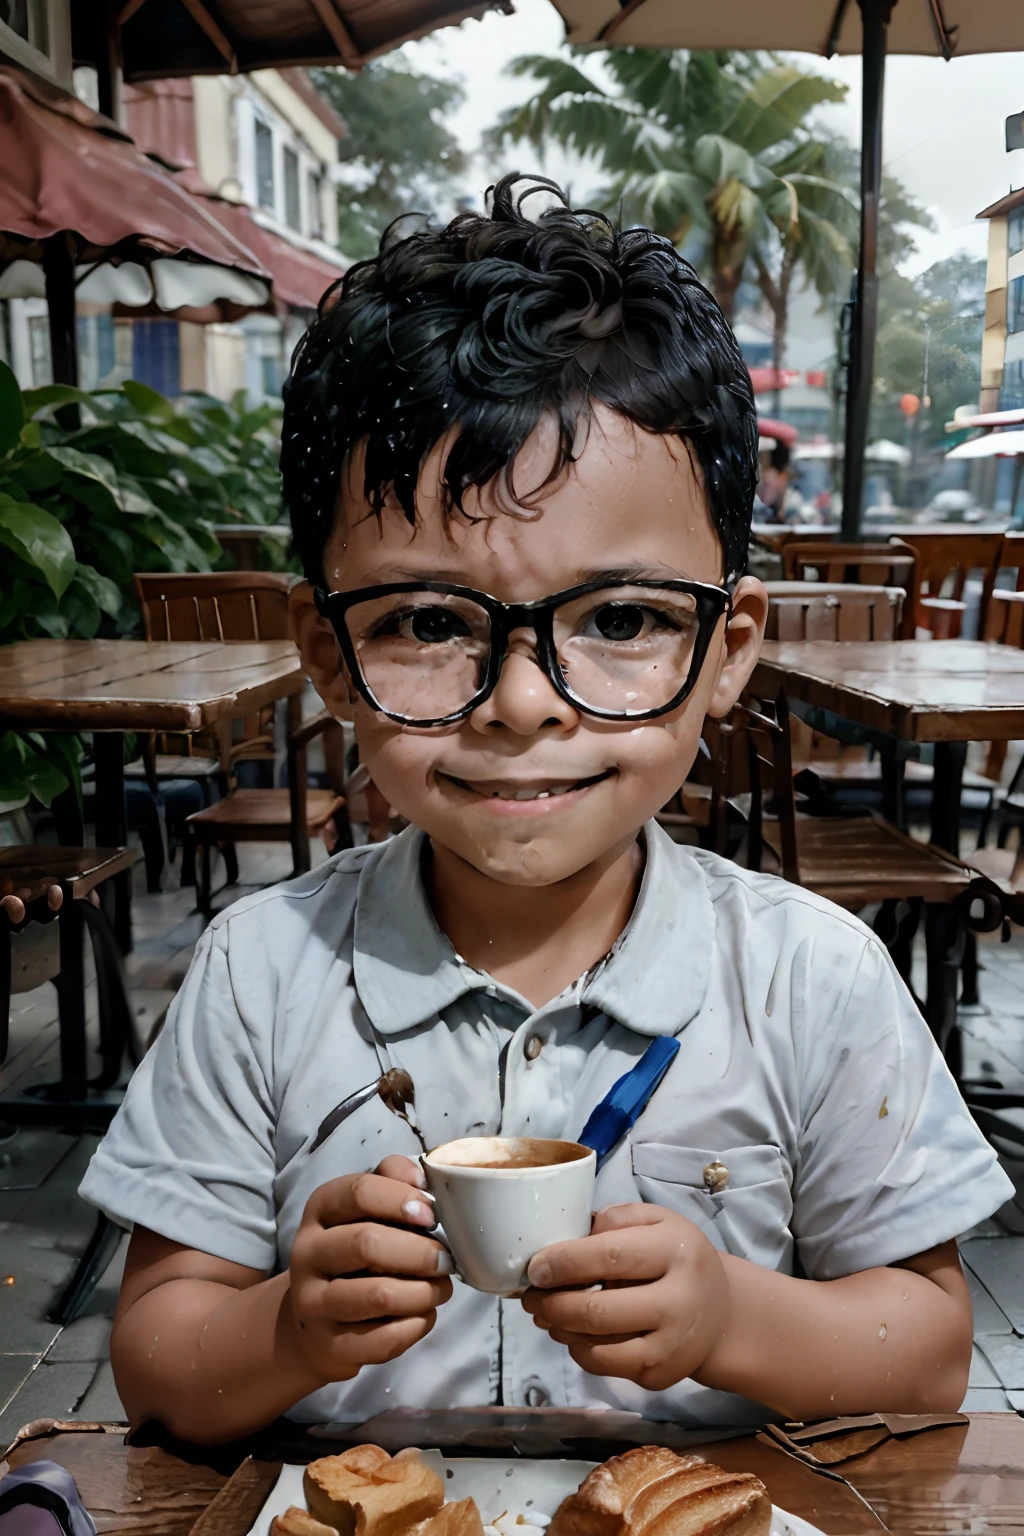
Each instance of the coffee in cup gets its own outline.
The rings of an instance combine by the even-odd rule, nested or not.
[[[480,1291],[505,1296],[520,1294],[528,1285],[527,1268],[535,1254],[551,1243],[590,1235],[597,1158],[593,1150],[575,1142],[529,1137],[472,1137],[446,1143],[421,1158],[429,1192],[433,1195],[438,1218],[462,1280]]]

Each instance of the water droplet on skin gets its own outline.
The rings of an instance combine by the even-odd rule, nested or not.
[[[883,1321],[879,1329],[879,1337],[881,1340],[885,1340],[887,1336],[887,1329],[886,1325]]]

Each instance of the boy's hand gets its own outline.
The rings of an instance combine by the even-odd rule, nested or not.
[[[534,1257],[529,1267],[530,1287],[521,1303],[553,1340],[567,1346],[575,1362],[590,1374],[624,1377],[649,1390],[663,1390],[697,1372],[724,1331],[728,1309],[728,1281],[717,1251],[696,1225],[679,1215],[648,1203],[613,1206],[595,1214],[591,1236],[550,1246]]]
[[[349,1379],[365,1364],[377,1364],[396,1358],[432,1330],[437,1307],[451,1297],[451,1257],[441,1243],[425,1234],[437,1224],[432,1205],[422,1195],[422,1175],[416,1164],[403,1157],[389,1157],[371,1174],[347,1175],[320,1186],[308,1200],[292,1249],[290,1267],[290,1304],[295,1346],[307,1366],[327,1382]]]

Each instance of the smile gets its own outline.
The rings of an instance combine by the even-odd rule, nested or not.
[[[544,781],[481,780],[469,781],[440,771],[438,776],[480,799],[513,802],[534,802],[566,797],[586,790],[612,776],[615,770],[609,769],[598,774],[576,780]]]

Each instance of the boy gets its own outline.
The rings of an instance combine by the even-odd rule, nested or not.
[[[310,583],[295,591],[294,624],[306,668],[331,712],[354,720],[362,760],[385,797],[412,825],[390,844],[341,853],[311,874],[238,903],[207,929],[180,995],[83,1183],[83,1194],[134,1229],[111,1346],[118,1388],[134,1422],[152,1416],[193,1440],[231,1439],[275,1418],[362,1420],[390,1407],[492,1403],[620,1407],[697,1424],[874,1410],[955,1410],[966,1386],[972,1317],[954,1240],[1011,1194],[883,948],[856,919],[795,887],[670,842],[651,819],[688,774],[706,715],[724,716],[752,673],[767,609],[763,587],[742,573],[758,462],[756,415],[742,358],[715,302],[666,241],[555,205],[530,220],[511,177],[495,188],[490,214],[386,241],[379,257],[352,270],[301,346],[288,390],[282,462],[295,537]],[[593,1235],[538,1254],[522,1303],[454,1287],[414,1158],[420,1147],[475,1133],[576,1138],[595,1105],[658,1034],[678,1036],[681,1050],[649,1106],[599,1175]],[[394,1066],[416,1086],[409,1124],[374,1096],[310,1152],[319,1125],[338,1102]]]

